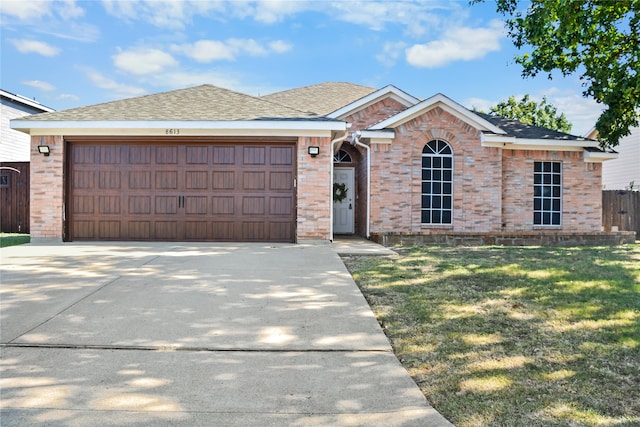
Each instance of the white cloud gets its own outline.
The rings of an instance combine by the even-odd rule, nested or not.
[[[271,53],[284,53],[291,49],[291,45],[285,42],[280,40],[269,43],[265,46],[252,39],[229,39],[225,41],[209,40],[200,40],[190,44],[172,45],[171,52],[182,54],[199,62],[206,63],[222,60],[233,61],[239,56],[243,54],[251,56],[265,56]]]
[[[453,28],[446,33],[442,39],[412,46],[406,50],[406,59],[409,64],[417,67],[432,68],[442,67],[452,62],[459,61],[469,61],[482,58],[490,52],[500,50],[500,40],[506,36],[502,21],[493,20],[487,28],[475,28],[465,27]]]
[[[148,92],[143,88],[119,83],[97,71],[89,68],[85,68],[84,71],[93,84],[97,86],[98,88],[110,91],[111,98],[115,99],[119,99],[144,95]]]
[[[491,107],[495,106],[499,101],[492,101],[480,98],[471,97],[466,99],[461,102],[467,108],[471,110],[477,110],[482,111],[488,113]]]
[[[127,0],[102,0],[103,7],[105,8],[106,12],[118,18],[126,21],[143,20],[157,27],[180,30],[185,28],[192,20],[194,16],[207,15],[214,11],[220,13],[224,12],[224,2],[217,0]]]
[[[55,90],[55,86],[47,82],[42,81],[38,80],[31,80],[27,81],[23,81],[22,83],[28,86],[34,87],[44,91],[51,91]]]
[[[29,1],[21,0],[2,0],[0,3],[0,10],[3,15],[9,15],[24,21],[38,19],[51,13],[52,0],[33,0]]]
[[[384,65],[390,67],[394,65],[402,53],[406,46],[406,43],[402,42],[386,42],[383,46],[382,52],[381,52],[375,56],[378,61]]]
[[[387,24],[397,24],[405,27],[405,33],[410,36],[417,37],[441,28],[443,23],[442,11],[452,9],[458,20],[465,16],[464,9],[456,2],[441,2],[430,0],[432,1],[386,1],[382,2],[360,1],[337,1],[331,3],[331,9],[326,12],[336,19],[367,27],[372,30],[377,31],[384,29]]]
[[[277,40],[275,41],[269,42],[268,45],[269,49],[274,52],[280,54],[285,53],[293,49],[293,45],[287,42],[281,40]]]
[[[62,0],[64,1],[57,0],[55,4],[57,12],[63,19],[68,20],[80,18],[84,15],[84,9],[83,9],[77,5],[75,0]]]
[[[58,55],[60,49],[44,42],[42,42],[35,40],[15,39],[10,41],[16,48],[19,52],[24,53],[36,53],[44,56],[51,57]]]
[[[124,71],[139,75],[155,73],[161,72],[164,68],[178,66],[178,62],[169,54],[158,49],[144,48],[136,48],[131,50],[120,52],[112,57],[117,68]]]
[[[72,94],[60,94],[57,99],[74,101],[78,101],[81,99],[77,96]]]

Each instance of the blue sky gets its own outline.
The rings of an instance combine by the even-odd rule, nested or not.
[[[1,34],[0,88],[31,98],[47,106],[59,110],[204,84],[212,84],[252,95],[262,95],[281,90],[329,81],[344,81],[378,88],[391,84],[421,99],[440,92],[468,107],[486,109],[511,95],[521,96],[528,93],[538,100],[545,96],[574,124],[572,134],[584,135],[594,124],[602,108],[592,100],[583,98],[578,76],[522,79],[520,67],[512,59],[518,52],[507,37],[501,15],[496,14],[494,2],[470,6],[466,0],[364,1],[282,0],[260,1],[187,0],[2,0],[0,4]]]

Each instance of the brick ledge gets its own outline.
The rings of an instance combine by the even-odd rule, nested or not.
[[[440,232],[434,231],[419,233],[372,233],[371,240],[386,246],[399,245],[425,245],[432,244],[477,246],[486,245],[509,246],[606,246],[636,243],[636,231],[604,232],[570,232],[548,231],[512,232],[480,232],[476,233],[458,232],[448,232],[444,230]]]

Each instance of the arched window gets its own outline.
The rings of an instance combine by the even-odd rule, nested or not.
[[[452,224],[453,196],[453,153],[451,147],[447,142],[440,140],[432,140],[423,148],[422,155],[422,187],[421,224]]]
[[[340,149],[334,156],[334,162],[337,163],[352,163],[352,159],[350,155],[347,151]]]

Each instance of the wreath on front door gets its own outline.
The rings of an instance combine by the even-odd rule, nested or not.
[[[333,186],[333,201],[338,203],[343,201],[347,196],[348,189],[347,189],[345,184],[343,183],[334,183]]]

